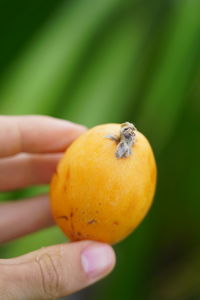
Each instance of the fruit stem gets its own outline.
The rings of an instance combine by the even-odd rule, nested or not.
[[[111,134],[110,134],[107,136],[106,137],[117,142],[118,143],[117,146],[116,150],[115,155],[118,159],[121,158],[126,158],[132,154],[132,146],[133,146],[135,142],[136,130],[137,130],[135,126],[131,123],[127,122],[121,124],[121,128],[120,131],[119,136],[118,136]]]

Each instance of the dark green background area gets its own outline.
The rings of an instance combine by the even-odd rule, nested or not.
[[[115,247],[117,255],[117,265],[113,273],[107,278],[77,295],[77,299],[118,300],[196,300],[200,299],[200,121],[200,0],[194,0],[131,0],[82,0],[72,1],[54,0],[6,1],[0,0],[0,114],[16,115],[25,114],[43,114],[71,120],[90,127],[101,123],[130,121],[147,136],[154,150],[158,167],[158,183],[155,200],[150,212],[143,222],[131,236]],[[66,241],[59,229],[53,227],[0,246],[0,257],[10,257],[24,253],[43,246]],[[37,187],[0,195],[1,200],[17,199],[46,191],[49,187]]]

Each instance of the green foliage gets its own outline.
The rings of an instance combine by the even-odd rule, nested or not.
[[[108,278],[89,289],[90,299],[185,300],[200,298],[199,265],[200,224],[199,220],[200,208],[199,174],[200,164],[199,120],[200,104],[199,100],[200,94],[200,0],[164,1],[111,0],[47,1],[21,1],[0,2],[0,32],[1,38],[0,61],[0,114],[46,114],[93,126],[100,123],[131,121],[149,138],[155,151],[158,167],[158,186],[154,204],[149,214],[133,235],[115,247],[118,258],[117,268]],[[1,257],[10,257],[45,246],[66,240],[57,228],[50,228],[17,240],[1,247],[0,252]],[[48,187],[32,188],[0,195],[0,200],[16,199],[44,191]]]

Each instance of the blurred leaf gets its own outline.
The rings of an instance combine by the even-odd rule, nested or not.
[[[70,99],[70,102],[63,110],[62,116],[76,122],[80,122],[88,126],[99,124],[97,123],[116,121],[123,121],[121,117],[125,108],[127,90],[130,90],[130,82],[129,77],[134,75],[134,66],[137,62],[134,60],[134,56],[137,56],[143,35],[143,28],[139,28],[138,20],[133,22],[131,14],[130,17],[118,22],[117,26],[112,30],[108,34],[87,69],[83,79],[79,84],[79,86]]]
[[[168,33],[165,39],[165,43],[161,51],[159,66],[153,75],[151,86],[146,92],[146,98],[141,107],[140,116],[138,123],[140,127],[144,130],[155,144],[160,151],[167,143],[173,131],[174,127],[181,112],[184,104],[186,94],[190,88],[192,76],[194,76],[196,68],[196,63],[199,58],[200,48],[199,40],[200,30],[200,17],[199,19],[200,2],[197,0],[176,1],[176,12],[172,16],[168,25]]]
[[[3,99],[0,109],[2,114],[40,114],[51,113],[62,90],[68,83],[80,59],[92,36],[104,20],[109,17],[110,13],[118,7],[120,0],[101,0],[97,2],[89,0],[73,2],[69,5],[66,3],[62,6],[33,39],[28,48],[22,54],[21,59],[12,66],[5,76],[0,92],[0,99]],[[16,105],[13,106],[13,100]]]
[[[18,55],[32,38],[32,36],[38,29],[43,24],[51,17],[54,12],[65,0],[48,0],[48,6],[46,1],[36,0],[27,2],[26,0],[11,1],[1,0],[0,3],[0,34],[1,38],[0,61],[0,76],[4,77],[4,73],[9,66],[17,59]]]

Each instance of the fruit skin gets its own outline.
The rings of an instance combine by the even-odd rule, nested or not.
[[[82,240],[94,240],[112,244],[119,242],[131,233],[142,220],[148,211],[151,205],[155,190],[156,180],[156,165],[153,153],[150,145],[146,138],[138,131],[136,131],[136,141],[132,148],[132,154],[126,158],[117,159],[115,155],[117,143],[105,137],[106,135],[111,134],[119,135],[121,124],[104,124],[92,128],[75,140],[67,150],[58,165],[57,170],[52,179],[50,189],[50,194],[52,213],[56,222],[67,236],[73,241]]]

